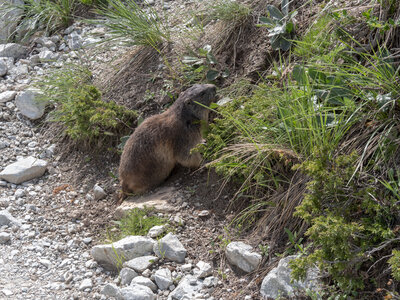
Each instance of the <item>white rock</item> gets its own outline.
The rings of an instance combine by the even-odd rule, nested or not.
[[[159,236],[163,233],[164,233],[167,227],[166,225],[160,225],[156,226],[153,226],[149,231],[147,235],[148,236],[152,238],[155,238]]]
[[[17,184],[42,176],[46,170],[48,164],[46,161],[29,156],[7,166],[0,174],[0,178],[12,183]]]
[[[8,68],[5,62],[4,61],[0,61],[0,77],[1,77],[7,74]]]
[[[212,275],[212,270],[213,270],[211,265],[205,262],[201,261],[199,261],[196,265],[198,269],[197,271],[196,269],[195,275],[199,277],[199,278],[203,278]]]
[[[25,190],[21,189],[17,189],[14,194],[14,195],[16,198],[17,199],[22,197],[25,196]]]
[[[19,22],[20,18],[23,13],[22,9],[18,7],[14,7],[16,8],[11,9],[4,14],[3,11],[0,20],[0,43],[4,43],[5,42],[9,39],[16,29]],[[24,2],[20,0],[1,0],[0,3],[0,11],[2,11],[2,6],[6,6],[10,4],[15,5],[21,6],[24,5]]]
[[[89,278],[87,278],[83,280],[79,287],[79,290],[83,291],[84,290],[88,288],[92,288],[93,286],[92,280]]]
[[[122,295],[119,289],[116,285],[108,283],[108,284],[105,285],[101,293],[106,296],[113,297],[117,299],[122,299]]]
[[[151,280],[150,279],[143,276],[138,276],[134,278],[133,278],[131,282],[131,284],[136,284],[143,285],[148,287],[154,292],[158,291],[157,290],[157,287],[155,283]]]
[[[23,64],[24,65],[19,65],[12,68],[8,70],[8,73],[15,76],[19,76],[24,75],[29,73],[29,69],[28,66]]]
[[[94,200],[100,200],[106,197],[107,195],[107,194],[100,186],[96,184],[93,188]]]
[[[172,279],[171,272],[168,268],[163,268],[158,270],[157,270],[154,275],[154,279],[156,283],[160,290],[166,290],[173,283]]]
[[[203,281],[191,275],[187,275],[183,278],[182,278],[178,285],[173,292],[169,294],[168,299],[169,300],[195,299],[195,295],[204,287],[203,285]]]
[[[232,242],[226,246],[225,253],[229,262],[233,265],[237,266],[239,268],[243,271],[248,273],[253,271],[257,268],[260,263],[262,259],[261,255],[257,253],[252,251],[252,247],[242,242]]]
[[[217,286],[218,282],[218,278],[214,277],[215,276],[212,276],[205,278],[203,282],[203,285],[208,288],[212,287],[213,286]]]
[[[12,57],[15,59],[20,58],[26,54],[28,50],[28,48],[24,46],[14,43],[8,43],[6,44],[0,44],[0,57]]]
[[[135,271],[130,268],[122,268],[119,274],[119,275],[121,279],[121,284],[124,285],[128,285],[131,283],[132,279],[138,276],[138,275]]]
[[[48,259],[39,259],[40,264],[41,264],[46,267],[49,268],[50,268],[52,264],[51,263]]]
[[[5,244],[9,242],[11,238],[10,234],[5,232],[1,232],[0,235],[0,244]]]
[[[91,253],[92,257],[100,264],[107,268],[116,269],[119,264],[137,257],[143,256],[151,254],[155,241],[151,238],[140,236],[129,236],[112,244],[98,245],[92,248]]]
[[[264,279],[261,286],[260,292],[264,299],[272,298],[276,298],[279,296],[289,296],[293,294],[296,289],[301,290],[310,289],[314,291],[318,291],[320,284],[319,278],[319,273],[317,269],[310,269],[307,273],[306,279],[304,281],[300,281],[292,280],[291,275],[291,270],[289,266],[290,261],[297,257],[293,255],[284,258],[279,261],[278,266],[270,271]]]
[[[15,100],[15,103],[19,110],[20,110],[21,114],[33,120],[40,118],[43,116],[46,104],[43,100],[38,100],[38,91],[34,90],[28,90],[17,93]]]
[[[45,62],[54,61],[58,59],[59,56],[60,55],[49,50],[45,50],[39,53],[39,58],[41,62]]]
[[[3,103],[14,100],[15,96],[16,96],[17,92],[13,91],[6,91],[1,93],[0,94],[0,103]],[[0,77],[1,75],[1,64],[2,62],[0,60]]]
[[[10,226],[11,225],[15,225],[19,227],[21,226],[21,222],[15,218],[6,210],[2,210],[1,212],[0,210],[0,226],[6,225]]]
[[[167,235],[158,241],[154,245],[153,251],[158,257],[165,258],[181,263],[183,263],[185,259],[187,251],[175,235],[171,233],[168,233]]]
[[[158,261],[158,257],[149,255],[150,256],[141,256],[130,260],[125,262],[123,265],[125,267],[130,268],[136,271],[141,273],[142,272],[151,266],[153,263]]]
[[[135,284],[134,284],[127,287],[123,288],[120,290],[122,295],[122,299],[127,300],[155,300],[156,298],[155,294],[152,291],[149,287],[141,285]]]

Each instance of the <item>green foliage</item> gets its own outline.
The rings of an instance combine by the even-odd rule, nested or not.
[[[96,87],[91,84],[91,73],[85,66],[71,65],[64,69],[52,71],[44,80],[42,80],[36,84],[43,93],[42,100],[47,102],[51,102],[57,107],[51,114],[50,121],[59,122],[65,126],[64,132],[73,139],[83,141],[88,144],[116,137],[130,129],[127,125],[135,121],[137,115],[135,111],[130,111],[119,105],[113,102],[106,102],[102,101],[100,92]]]
[[[0,9],[0,19],[11,10],[18,9],[22,11],[21,21],[19,23],[15,31],[23,34],[19,38],[22,39],[27,38],[39,29],[44,30],[50,35],[60,29],[68,27],[72,24],[74,16],[74,10],[76,9],[77,1],[75,0],[56,0],[52,1],[46,0],[25,0],[23,5],[11,4],[5,4]]]
[[[211,51],[212,49],[210,45],[205,45],[204,47],[199,49],[197,56],[183,56],[182,62],[184,65],[184,69],[183,71],[185,76],[190,83],[196,83],[201,82],[205,80],[212,82],[220,78],[227,78],[229,75],[229,70],[219,71],[217,67],[218,63],[217,60]]]
[[[271,45],[273,49],[286,51],[290,49],[292,43],[291,40],[293,37],[295,29],[295,26],[292,20],[297,14],[297,10],[289,13],[289,1],[283,0],[281,6],[282,12],[273,5],[267,5],[267,10],[270,17],[260,17],[258,26],[268,27],[269,32],[268,36],[270,39]]]
[[[374,196],[375,190],[367,183],[362,183],[354,176],[356,161],[358,156],[355,152],[350,155],[342,155],[332,159],[329,154],[313,160],[309,160],[296,167],[312,179],[308,184],[308,191],[304,197],[302,204],[298,206],[296,214],[308,222],[310,226],[306,233],[313,245],[312,252],[292,262],[293,274],[296,279],[304,276],[307,268],[316,265],[323,271],[328,273],[342,292],[353,293],[363,288],[365,284],[362,267],[370,258],[367,252],[373,253],[375,247],[387,240],[393,238],[394,234],[390,227],[394,216],[390,208],[394,208],[394,201],[388,207],[382,202],[377,201]]]
[[[168,223],[167,219],[162,217],[158,217],[155,212],[154,209],[145,207],[144,209],[140,209],[136,208],[130,211],[122,219],[118,221],[113,221],[116,225],[115,230],[111,230],[109,234],[108,239],[112,241],[116,241],[130,235],[147,235],[148,231],[153,227],[159,225],[164,225]]]
[[[155,48],[158,52],[161,43],[170,41],[170,33],[162,18],[158,15],[156,11],[150,7],[144,8],[137,4],[135,0],[129,0],[125,1],[117,0],[109,0],[107,4],[101,7],[97,10],[97,13],[107,18],[107,21],[101,20],[93,20],[91,21],[107,27],[113,39],[121,41],[130,45],[140,45]]]
[[[251,12],[250,8],[243,4],[236,1],[225,1],[217,0],[219,1],[214,1],[212,5],[208,9],[209,13],[208,14],[208,19],[215,20],[220,20],[231,23],[232,22],[241,22],[245,20],[249,16]]]
[[[400,250],[393,250],[392,255],[388,262],[391,267],[392,273],[393,278],[398,281],[400,281]]]

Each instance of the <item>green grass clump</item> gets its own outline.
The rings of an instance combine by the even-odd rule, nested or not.
[[[219,20],[227,22],[239,22],[244,20],[251,14],[251,9],[245,5],[241,3],[234,1],[215,1],[208,9],[208,18],[212,20]]]
[[[61,123],[64,127],[64,133],[71,138],[89,144],[96,142],[104,142],[111,139],[118,141],[119,136],[126,134],[130,129],[129,125],[136,121],[137,113],[129,110],[113,102],[106,102],[101,99],[101,93],[91,82],[91,73],[85,66],[71,65],[63,69],[54,71],[43,80],[37,84],[43,94],[41,98],[44,101],[53,103],[56,108],[51,112],[49,120]]]
[[[108,28],[110,33],[114,39],[122,41],[130,45],[138,45],[151,47],[159,51],[160,44],[170,41],[170,33],[162,18],[158,15],[156,11],[150,7],[144,8],[139,5],[133,0],[122,1],[120,0],[109,0],[107,6],[100,7],[97,11],[98,14],[106,17],[106,21],[102,20],[92,20]]]
[[[148,231],[153,227],[159,225],[164,225],[168,223],[167,219],[162,217],[158,217],[155,213],[154,209],[149,208],[140,209],[136,208],[131,211],[119,221],[114,221],[116,230],[112,231],[113,230],[109,231],[108,239],[112,241],[116,241],[130,235],[147,235]]]

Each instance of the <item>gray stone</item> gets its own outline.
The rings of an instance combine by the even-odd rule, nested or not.
[[[1,232],[0,235],[0,244],[5,244],[9,242],[11,238],[11,235],[10,234],[5,232]]]
[[[157,290],[157,287],[155,283],[151,280],[148,278],[142,276],[138,276],[132,279],[131,284],[136,284],[143,285],[148,287],[154,292],[158,291]]]
[[[160,290],[164,290],[168,289],[171,284],[172,286],[173,281],[172,280],[171,271],[167,268],[164,268],[157,270],[154,275],[154,279],[157,285]]]
[[[203,278],[212,275],[212,270],[213,270],[211,265],[205,262],[201,261],[199,261],[196,265],[198,269],[195,270],[195,275],[200,278]]]
[[[49,50],[45,50],[39,53],[39,58],[41,62],[45,62],[54,61],[58,59],[59,56],[60,55]]]
[[[12,183],[17,184],[42,176],[46,170],[48,164],[46,161],[29,156],[7,166],[4,170],[0,172],[0,178]]]
[[[135,271],[130,268],[122,268],[119,274],[119,275],[121,279],[121,284],[124,285],[128,285],[131,283],[132,279],[138,276],[138,275]]]
[[[21,222],[15,218],[6,210],[2,210],[1,212],[0,210],[0,226],[6,225],[10,226],[11,225],[15,225],[19,227],[21,226]]]
[[[38,95],[39,95],[38,91],[34,90],[27,90],[18,93],[15,99],[15,103],[22,115],[26,116],[30,119],[34,120],[38,119],[42,117],[44,113],[46,104],[43,100],[38,100]]]
[[[0,61],[0,77],[1,77],[7,74],[8,68],[5,62],[4,61]]]
[[[191,271],[192,267],[192,264],[190,263],[186,264],[185,264],[181,266],[182,273],[183,272],[187,272]]]
[[[93,188],[94,200],[100,200],[106,197],[107,195],[107,194],[100,186],[96,184]]]
[[[182,278],[178,285],[173,292],[169,294],[168,299],[169,300],[195,299],[195,295],[204,287],[203,285],[203,281],[199,279],[192,275],[187,275],[183,278]]]
[[[122,295],[119,289],[116,285],[112,284],[109,283],[104,286],[101,293],[106,296],[113,297],[117,299],[122,299]]]
[[[7,13],[1,15],[0,22],[0,43],[6,42],[12,36],[16,29],[19,22],[20,18],[23,13],[23,9],[16,6],[20,6],[24,5],[24,2],[20,0],[0,0],[0,11],[2,11],[3,7],[7,9]],[[8,10],[8,5],[15,5],[15,9],[14,7]]]
[[[93,284],[91,279],[89,278],[85,278],[87,279],[84,279],[81,283],[79,287],[79,290],[83,291],[84,290],[89,288],[90,290],[93,286]]]
[[[112,269],[116,269],[119,264],[137,257],[143,256],[151,254],[155,241],[151,238],[140,236],[129,236],[112,244],[98,245],[92,248],[91,253],[92,257],[100,264],[107,268]]]
[[[19,76],[28,74],[29,72],[28,66],[24,64],[23,64],[16,66],[8,70],[8,72],[10,75]]]
[[[252,247],[242,242],[231,242],[226,248],[225,253],[228,260],[231,264],[236,266],[243,271],[248,273],[254,271],[259,265],[261,261],[262,257],[261,255],[257,253],[252,251]]]
[[[306,279],[304,281],[300,281],[292,280],[291,275],[291,270],[289,266],[290,261],[297,257],[294,255],[283,258],[279,261],[278,266],[270,271],[264,279],[261,286],[260,292],[264,299],[272,298],[274,299],[280,296],[292,296],[295,290],[301,290],[310,289],[314,291],[318,291],[318,287],[320,286],[320,282],[318,278],[319,277],[319,273],[317,269],[310,269],[307,273]]]
[[[159,225],[157,226],[153,226],[149,231],[147,235],[148,236],[152,238],[155,238],[159,236],[164,233],[167,227],[166,225]]]
[[[16,96],[17,92],[13,91],[6,91],[1,93],[0,94],[0,103],[3,103],[14,100],[15,96]],[[1,60],[0,62],[0,70],[1,68]]]
[[[183,263],[185,259],[187,251],[175,235],[171,233],[168,233],[167,235],[158,241],[154,245],[153,251],[158,257],[165,258],[181,263]]]
[[[212,286],[217,286],[218,282],[218,278],[214,277],[215,276],[212,276],[205,278],[203,282],[203,285],[207,288],[214,287]]]
[[[130,260],[125,262],[123,265],[125,267],[130,268],[136,271],[141,273],[142,272],[151,266],[153,263],[158,261],[158,257],[149,255],[150,256],[141,256]]]
[[[128,287],[123,288],[120,290],[122,295],[122,299],[127,300],[155,300],[156,298],[155,294],[152,291],[149,287],[137,284],[133,284]]]
[[[21,58],[27,54],[28,48],[24,46],[14,43],[9,43],[5,44],[0,44],[0,57],[11,57],[15,59]]]

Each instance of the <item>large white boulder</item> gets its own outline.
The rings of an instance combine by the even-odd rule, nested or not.
[[[108,269],[116,269],[123,263],[134,258],[151,254],[153,247],[156,242],[152,239],[148,237],[138,236],[128,236],[114,243],[110,244],[98,245],[92,248],[91,253],[92,257],[100,264],[104,267]]]
[[[122,295],[122,299],[125,300],[156,300],[156,296],[149,287],[142,285],[137,284],[133,284],[128,287],[122,288],[120,291]]]
[[[265,299],[273,298],[274,299],[280,296],[292,296],[295,290],[300,290],[311,289],[317,291],[320,282],[318,278],[319,277],[319,273],[317,269],[311,269],[307,272],[307,276],[304,281],[300,281],[292,280],[291,275],[291,270],[289,266],[290,261],[297,257],[293,255],[284,258],[279,261],[278,266],[270,271],[264,279],[261,286],[260,292],[262,296]]]
[[[154,279],[157,285],[160,290],[165,290],[167,289],[173,284],[171,272],[168,268],[162,268],[158,270],[157,270],[154,275]]]
[[[0,22],[0,43],[5,43],[14,32],[15,31],[23,11],[22,9],[18,7],[13,8],[9,5],[13,5],[17,6],[25,4],[22,0],[0,0],[0,12],[7,10],[6,14],[1,13]]]
[[[48,163],[44,160],[35,158],[36,157],[29,156],[7,166],[4,170],[0,172],[0,178],[12,183],[17,184],[39,177],[43,175],[47,168]]]
[[[158,257],[150,255],[146,255],[148,256],[143,256],[137,257],[125,262],[123,265],[123,267],[129,268],[141,273],[145,270],[149,268],[153,263],[158,261]]]
[[[158,257],[162,258],[166,258],[176,262],[183,263],[185,259],[187,251],[175,235],[171,233],[168,233],[167,235],[155,243],[154,248],[154,252]]]
[[[46,104],[43,100],[38,100],[39,91],[35,90],[27,90],[20,92],[16,95],[15,99],[15,103],[22,115],[26,116],[30,119],[34,120],[38,119],[42,117],[44,113]]]
[[[252,251],[252,246],[246,244],[242,242],[232,242],[227,245],[225,252],[226,256],[228,260],[231,264],[236,266],[243,271],[248,273],[254,271],[259,265],[263,257],[258,253]]]

